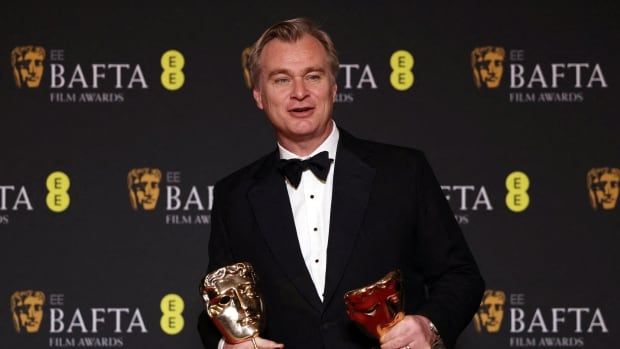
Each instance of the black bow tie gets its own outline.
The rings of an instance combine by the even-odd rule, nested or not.
[[[315,176],[323,181],[325,181],[329,172],[330,165],[333,159],[329,159],[329,155],[327,151],[319,153],[312,157],[305,160],[295,159],[288,159],[290,160],[281,159],[278,165],[278,169],[282,175],[286,177],[293,187],[297,188],[301,180],[302,172],[308,169],[312,171]]]

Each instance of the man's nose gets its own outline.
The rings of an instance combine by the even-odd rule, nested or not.
[[[293,80],[293,89],[292,93],[294,98],[299,99],[303,99],[307,96],[308,92],[306,88],[304,79],[302,78],[297,78]]]
[[[247,313],[247,311],[249,307],[245,299],[244,299],[243,295],[239,294],[239,292],[235,290],[235,292],[237,300],[239,307],[243,312]]]

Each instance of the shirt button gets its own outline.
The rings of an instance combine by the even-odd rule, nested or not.
[[[319,263],[319,259],[315,259],[315,263]]]
[[[313,228],[314,231],[318,231],[318,228],[314,227],[316,228]]]
[[[314,195],[310,195],[310,198],[313,199],[314,199]]]

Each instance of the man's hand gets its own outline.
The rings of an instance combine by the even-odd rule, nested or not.
[[[284,348],[284,344],[278,343],[258,337],[256,337],[255,340],[258,349],[267,349]],[[255,349],[251,340],[248,340],[237,344],[233,344],[225,343],[222,349]]]
[[[434,336],[430,329],[430,320],[423,316],[417,315],[406,315],[403,320],[399,322],[380,338],[381,349],[400,349],[409,347],[411,349],[431,349],[431,342]]]

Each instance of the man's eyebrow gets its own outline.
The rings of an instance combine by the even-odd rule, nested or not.
[[[269,79],[270,78],[275,75],[281,74],[290,75],[290,76],[294,75],[290,70],[286,69],[278,69],[271,71],[268,75]],[[308,73],[313,72],[325,73],[325,69],[321,67],[309,67],[305,69],[304,68],[303,75],[304,75]]]
[[[321,67],[308,67],[310,68],[306,68],[304,72],[304,75],[310,72],[316,72],[325,73],[325,69],[324,69]]]
[[[278,69],[271,71],[268,75],[268,77],[271,77],[275,75],[282,74],[288,75],[292,75],[290,71],[286,69]]]

